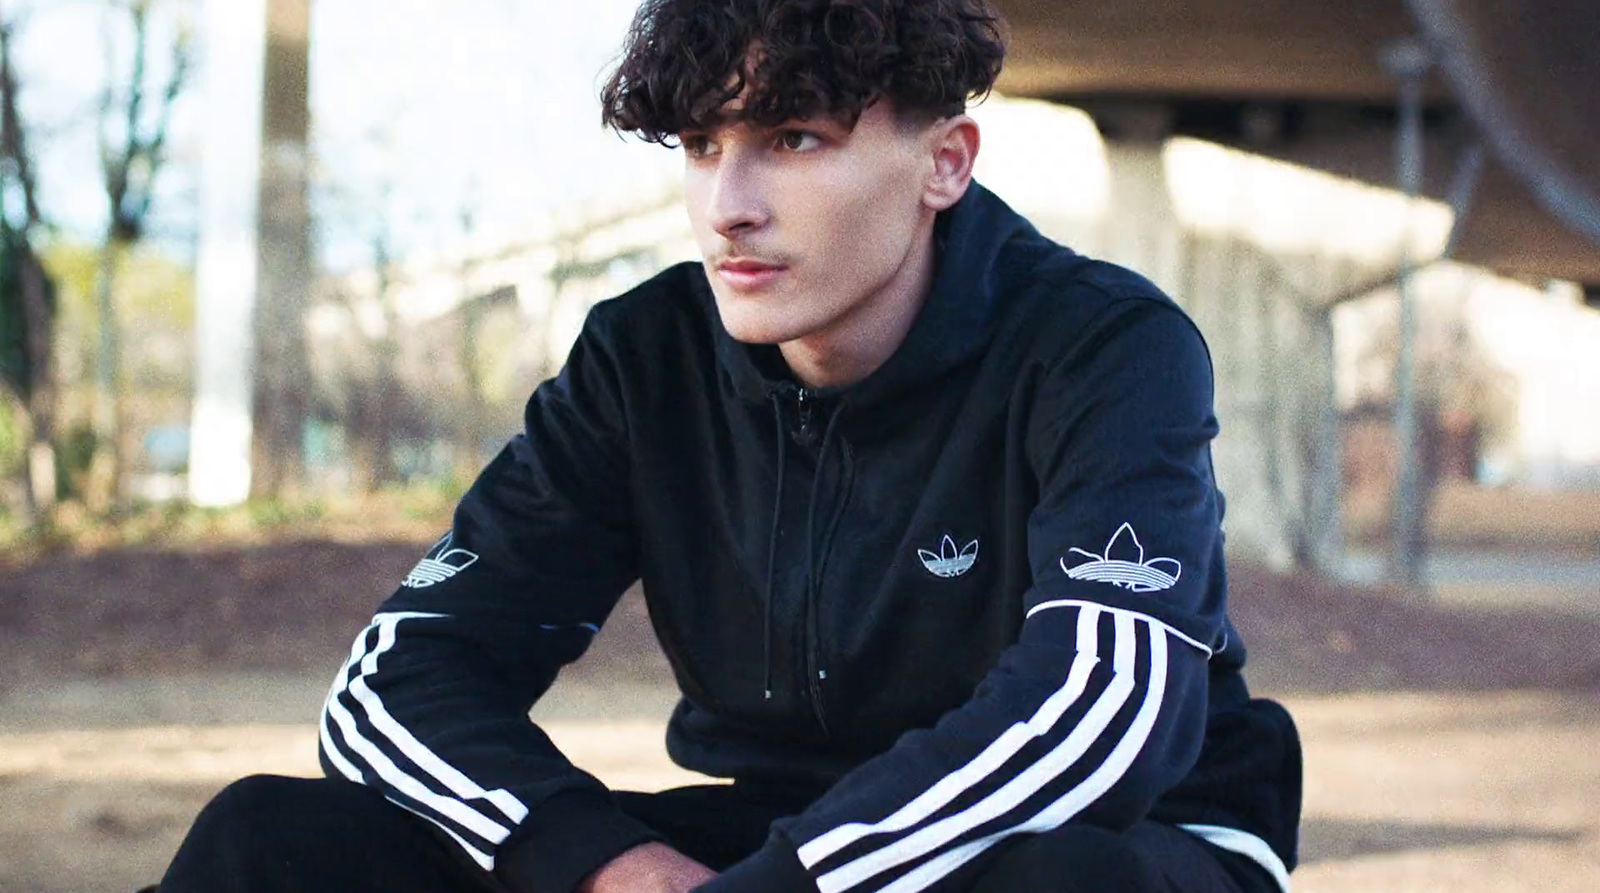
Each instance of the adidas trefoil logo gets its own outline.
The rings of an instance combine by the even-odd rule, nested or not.
[[[452,548],[453,532],[446,534],[408,574],[402,582],[403,586],[411,588],[427,588],[448,579],[475,563],[480,558],[477,554],[462,548]]]
[[[970,570],[976,560],[979,544],[976,538],[958,551],[954,540],[947,533],[942,539],[940,553],[936,554],[925,549],[917,550],[922,563],[928,571],[941,578],[950,578],[959,576]]]
[[[1065,557],[1059,561],[1063,570],[1071,579],[1104,582],[1135,592],[1153,592],[1173,588],[1181,575],[1181,563],[1174,558],[1158,557],[1145,560],[1143,547],[1130,524],[1124,522],[1108,541],[1103,554],[1096,554],[1074,547],[1068,551],[1089,560],[1069,566]]]

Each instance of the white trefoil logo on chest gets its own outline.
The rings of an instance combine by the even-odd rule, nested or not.
[[[946,534],[942,539],[939,554],[925,549],[917,550],[922,563],[929,572],[941,578],[951,578],[959,576],[969,571],[976,561],[979,545],[979,541],[975,539],[959,550],[950,535]]]
[[[479,557],[476,553],[460,548],[452,548],[454,532],[446,534],[408,574],[401,584],[409,588],[426,588],[451,578],[477,561]]]

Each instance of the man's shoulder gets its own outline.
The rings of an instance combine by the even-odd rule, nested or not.
[[[638,336],[669,335],[673,322],[698,322],[704,319],[708,303],[706,282],[701,264],[693,261],[684,261],[668,267],[621,294],[598,302],[589,311],[591,324],[601,327],[613,334],[633,334]]]
[[[1052,331],[1072,341],[1103,323],[1132,316],[1171,314],[1192,324],[1183,308],[1153,281],[1133,270],[1111,262],[1077,254],[1056,245],[1058,250],[1050,252],[1032,264],[1018,285],[1014,309],[1025,326],[1035,332]]]
[[[1148,278],[1129,268],[1107,261],[1088,258],[1078,269],[1074,281],[1077,287],[1107,303],[1131,301],[1148,301],[1178,309],[1176,302],[1157,285]]]
[[[589,307],[574,349],[605,356],[620,384],[626,389],[649,388],[691,378],[715,364],[715,308],[700,264],[687,262],[668,267],[619,295],[599,301]]]

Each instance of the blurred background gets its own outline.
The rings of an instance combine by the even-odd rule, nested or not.
[[[696,252],[681,207],[678,154],[601,131],[596,93],[636,1],[422,0],[6,0],[0,4],[0,806],[0,891],[126,889],[154,881],[195,811],[225,781],[251,771],[316,772],[312,725],[327,680],[350,638],[444,526],[457,496],[517,426],[528,392],[557,369],[589,306]],[[996,94],[973,110],[985,134],[977,176],[1056,240],[1147,274],[1191,312],[1212,346],[1222,434],[1216,446],[1238,623],[1251,645],[1255,689],[1289,701],[1306,732],[1308,800],[1302,890],[1600,890],[1600,647],[1600,37],[1600,14],[1588,0],[1348,0],[1340,5],[1268,0],[993,0],[1011,22],[1013,48]],[[658,751],[672,688],[636,591],[538,713],[580,761],[616,784],[661,785],[681,779]]]

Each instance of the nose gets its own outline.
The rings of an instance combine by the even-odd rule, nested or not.
[[[738,152],[725,150],[711,176],[712,180],[708,203],[708,220],[712,228],[725,239],[734,240],[760,230],[770,221],[770,212],[764,199],[759,172]]]

